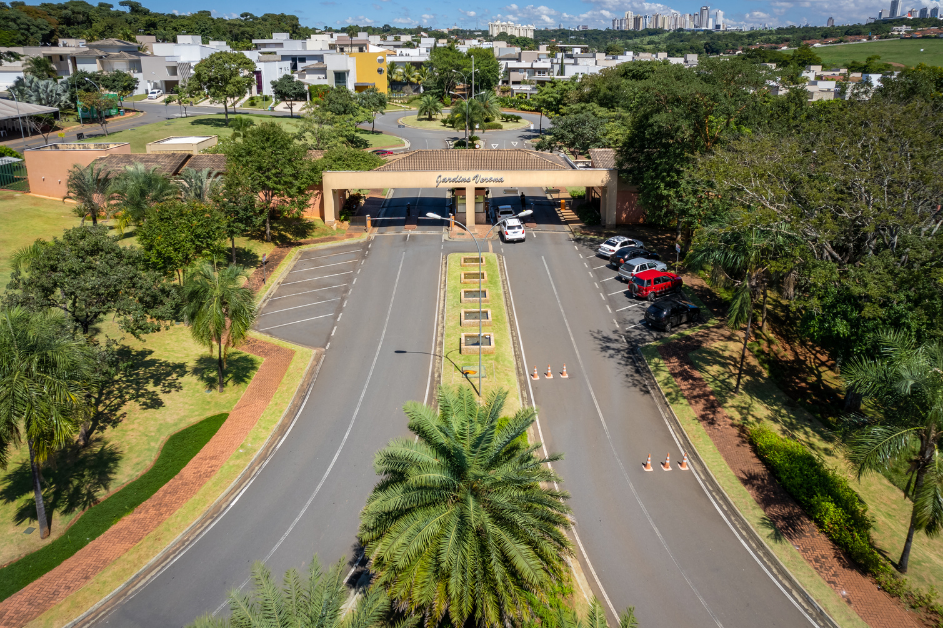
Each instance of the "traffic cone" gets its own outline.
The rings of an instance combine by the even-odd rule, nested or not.
[[[547,379],[551,379],[553,378],[553,374],[550,365],[550,363],[547,368],[547,373],[546,371],[545,378]]]
[[[666,460],[661,465],[663,469],[667,471],[671,470],[670,458],[670,454],[668,452]]]
[[[537,369],[537,365],[534,369],[532,376],[531,374],[531,379],[536,380],[540,379],[539,378],[538,372]]]
[[[688,455],[684,452],[684,457],[682,463],[678,467],[682,470],[689,470],[688,465]]]
[[[648,456],[646,463],[644,465],[644,470],[650,472],[648,471],[653,471],[653,469],[651,465],[651,457],[649,453]]]
[[[567,378],[569,377],[567,373],[566,366],[566,364],[563,365],[563,370],[561,373],[561,377],[563,378]]]

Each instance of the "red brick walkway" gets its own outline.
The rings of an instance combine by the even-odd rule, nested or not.
[[[195,495],[244,441],[269,403],[287,371],[295,351],[250,338],[239,349],[263,358],[263,363],[228,418],[211,440],[178,474],[149,499],[99,537],[50,572],[0,603],[0,627],[21,627],[84,586],[107,566],[143,539]]]
[[[781,486],[755,453],[743,435],[732,423],[689,357],[690,353],[711,342],[709,329],[660,347],[660,354],[699,420],[728,465],[784,536],[834,591],[872,628],[914,628],[919,625],[913,616],[865,575],[832,543]]]

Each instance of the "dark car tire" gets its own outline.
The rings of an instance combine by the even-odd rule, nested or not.
[[[656,296],[654,292],[650,292],[647,296],[647,301],[652,302],[656,301]]]
[[[673,325],[672,321],[668,321],[664,327],[664,332],[669,333],[673,330]]]

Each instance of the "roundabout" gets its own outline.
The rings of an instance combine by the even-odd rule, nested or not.
[[[431,120],[426,117],[420,118],[416,114],[404,116],[398,119],[397,124],[412,128],[435,131],[454,133],[458,131],[462,133],[463,129],[455,130],[443,123],[448,114],[448,110],[444,110],[443,114],[436,116]],[[524,118],[520,120],[511,122],[501,122],[503,129],[488,129],[490,130],[477,129],[475,134],[490,133],[494,133],[498,131],[513,131],[526,129],[534,123]]]

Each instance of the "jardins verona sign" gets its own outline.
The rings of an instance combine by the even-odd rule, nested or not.
[[[485,176],[477,174],[472,176],[464,176],[460,175],[452,176],[437,175],[436,180],[436,188],[441,184],[458,184],[471,183],[476,184],[499,183],[504,183],[504,177],[497,177]]]

